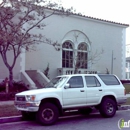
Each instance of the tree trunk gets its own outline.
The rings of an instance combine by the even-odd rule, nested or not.
[[[79,68],[75,67],[74,72],[74,74],[77,74],[78,73],[78,69]]]
[[[13,69],[11,68],[9,68],[9,88],[12,88],[13,86]]]
[[[74,74],[77,74],[78,72],[79,67],[79,63],[77,59],[76,62],[74,69]]]

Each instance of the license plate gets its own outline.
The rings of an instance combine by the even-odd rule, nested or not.
[[[17,106],[17,107],[22,108],[27,108],[24,106],[26,105],[20,104],[18,105]]]

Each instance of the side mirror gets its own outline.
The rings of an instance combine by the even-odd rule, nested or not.
[[[68,83],[63,87],[66,89],[70,88],[70,84]]]

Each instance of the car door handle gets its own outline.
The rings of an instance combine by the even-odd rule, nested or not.
[[[84,92],[84,90],[80,90],[80,92]]]
[[[102,91],[102,89],[99,89],[99,91]]]

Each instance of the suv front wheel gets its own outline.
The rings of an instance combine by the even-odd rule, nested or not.
[[[110,98],[104,98],[101,103],[99,107],[100,114],[104,117],[108,117],[106,118],[113,117],[114,116],[116,112],[116,107],[117,109],[116,104],[115,100],[114,100]]]
[[[58,108],[53,104],[51,103],[45,103],[41,104],[41,105],[38,112],[37,113],[37,118],[38,122],[39,122],[44,125],[49,125],[53,124],[58,120],[59,114]]]

